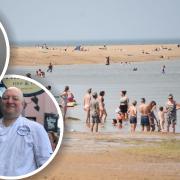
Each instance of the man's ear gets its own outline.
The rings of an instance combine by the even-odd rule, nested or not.
[[[24,110],[27,106],[27,104],[24,100],[22,103],[23,108]]]

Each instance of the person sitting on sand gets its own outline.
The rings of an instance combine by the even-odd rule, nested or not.
[[[131,131],[131,132],[135,132],[136,127],[137,123],[137,110],[136,106],[137,102],[135,99],[132,103],[133,104],[129,107],[128,112],[128,113],[130,117]]]

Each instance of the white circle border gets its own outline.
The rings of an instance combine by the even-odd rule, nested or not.
[[[0,23],[0,28],[4,36],[6,47],[6,61],[2,72],[0,76],[0,80],[2,80],[7,70],[9,62],[10,56],[10,47],[8,37],[6,32],[1,22]]]
[[[0,179],[4,179],[6,180],[10,179],[14,179],[14,180],[26,178],[32,176],[36,174],[42,170],[53,160],[55,156],[58,152],[61,145],[62,140],[64,131],[64,123],[62,114],[59,106],[55,98],[50,92],[50,91],[45,88],[42,84],[30,78],[24,76],[12,74],[13,75],[5,75],[4,78],[17,78],[26,80],[31,82],[43,89],[50,97],[54,103],[58,112],[59,117],[58,121],[60,130],[60,135],[57,146],[50,158],[39,168],[32,172],[28,173],[24,175],[18,176],[0,176]]]

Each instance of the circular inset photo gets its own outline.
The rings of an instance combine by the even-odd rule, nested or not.
[[[10,51],[8,38],[5,30],[1,22],[0,23],[0,80],[2,79],[5,74],[8,67],[10,54]]]
[[[63,118],[58,104],[54,97],[49,90],[39,83],[38,82],[27,77],[16,75],[5,75],[0,84],[0,131],[0,179],[20,179],[28,177],[33,175],[37,173],[46,167],[50,163],[57,153],[60,147],[63,135],[64,127]]]

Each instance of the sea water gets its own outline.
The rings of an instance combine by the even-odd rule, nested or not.
[[[81,65],[55,65],[52,73],[48,72],[45,78],[40,78],[35,76],[36,70],[40,68],[45,71],[47,70],[47,66],[31,67],[9,67],[7,74],[19,74],[24,75],[27,73],[31,73],[33,79],[37,80],[45,85],[52,85],[52,92],[56,97],[63,91],[65,86],[68,85],[73,93],[78,104],[78,105],[72,108],[68,108],[67,116],[73,117],[80,120],[68,120],[66,123],[66,129],[74,131],[90,131],[85,125],[85,113],[83,110],[83,97],[87,90],[87,89],[92,88],[92,90],[98,92],[104,89],[105,93],[105,106],[108,114],[106,123],[104,128],[101,128],[100,131],[109,132],[120,131],[125,132],[129,131],[129,123],[124,123],[123,129],[121,130],[112,126],[112,119],[116,117],[115,109],[119,106],[120,94],[120,90],[127,90],[127,95],[131,101],[136,99],[138,103],[137,107],[139,106],[141,97],[145,97],[147,102],[155,100],[158,106],[164,106],[167,100],[168,94],[172,93],[176,101],[180,103],[180,60],[164,60],[160,61],[126,63],[111,64],[107,66],[103,64]],[[180,132],[180,109],[177,113],[177,132]],[[140,120],[138,115],[138,122],[137,129],[140,130]],[[166,66],[164,75],[162,72],[162,65]],[[137,68],[137,71],[133,71],[133,68]]]

